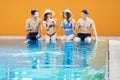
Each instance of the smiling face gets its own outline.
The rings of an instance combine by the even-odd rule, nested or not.
[[[31,13],[32,17],[37,18],[38,18],[39,14],[38,10],[33,9],[32,11],[31,9]]]
[[[63,16],[66,20],[67,16],[65,12],[64,11]]]
[[[81,16],[84,20],[85,19],[89,16],[88,15],[82,12],[81,11]]]
[[[69,12],[64,12],[63,14],[63,18],[68,19],[72,16],[71,15]]]
[[[87,18],[89,13],[88,10],[82,10],[81,12],[81,16],[84,20],[85,19]]]
[[[52,18],[52,13],[47,13],[47,18]]]
[[[39,14],[38,12],[35,12],[33,16],[33,17],[38,18]]]

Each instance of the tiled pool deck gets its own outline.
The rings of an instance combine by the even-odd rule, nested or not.
[[[119,74],[120,70],[120,40],[109,40],[109,56],[110,54],[109,63],[109,68],[110,76],[110,80],[120,80],[120,72]]]

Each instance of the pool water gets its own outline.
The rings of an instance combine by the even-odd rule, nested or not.
[[[0,40],[0,80],[105,80],[106,68],[106,62],[108,50],[108,40],[103,40],[93,41],[90,43],[84,42],[80,42],[76,43],[71,41],[72,42],[60,41],[47,42],[43,41],[29,41],[28,43],[24,43],[24,40]]]

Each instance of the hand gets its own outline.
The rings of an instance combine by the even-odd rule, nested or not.
[[[77,26],[75,26],[75,29],[78,31],[79,30]]]
[[[52,21],[52,24],[55,25],[55,21]]]
[[[27,28],[27,31],[31,31],[33,28],[34,27],[31,27]]]

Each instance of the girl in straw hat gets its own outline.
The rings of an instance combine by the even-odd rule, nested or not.
[[[68,9],[67,9],[62,12],[63,18],[62,25],[62,29],[66,30],[65,31],[65,35],[60,39],[64,40],[68,40],[67,41],[73,40],[73,39],[75,35],[73,30],[75,25],[75,21],[72,17],[72,14],[70,10]]]
[[[57,38],[56,32],[55,31],[55,27],[57,27],[57,23],[55,19],[52,18],[52,16],[54,13],[52,10],[48,9],[46,9],[43,15],[44,19],[43,24],[44,28],[45,26],[46,32],[45,40],[49,41],[50,40],[56,40]]]

